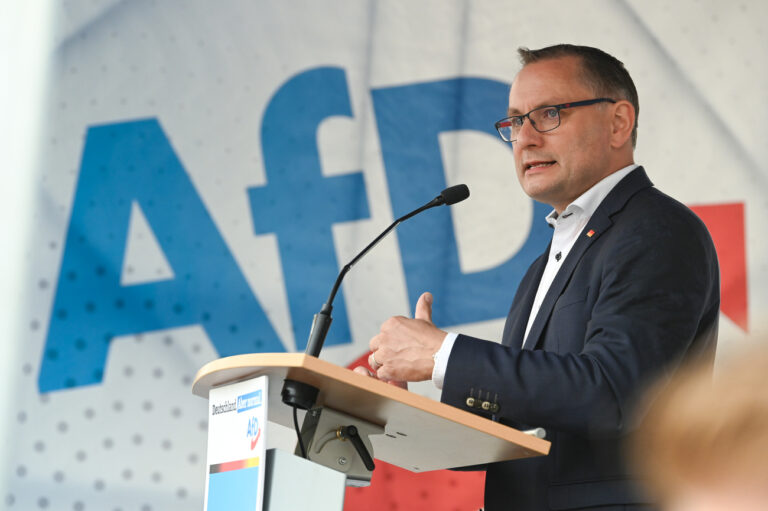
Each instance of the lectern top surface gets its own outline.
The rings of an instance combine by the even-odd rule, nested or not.
[[[288,378],[312,385],[320,389],[317,406],[325,406],[384,427],[386,433],[371,438],[376,458],[415,472],[472,465],[548,454],[550,443],[512,428],[366,376],[317,358],[297,353],[242,354],[209,362],[198,371],[193,386],[193,393],[206,399],[211,388],[267,374],[270,378],[269,395],[269,420],[289,427],[293,427],[291,408],[283,404],[280,394],[283,379]]]

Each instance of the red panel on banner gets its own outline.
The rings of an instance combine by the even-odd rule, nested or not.
[[[719,260],[721,280],[721,312],[729,318],[744,331],[748,333],[748,307],[746,259],[744,203],[728,203],[722,204],[690,206],[706,225],[713,239]]]

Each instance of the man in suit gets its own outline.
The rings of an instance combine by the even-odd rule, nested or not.
[[[687,208],[654,188],[643,168],[634,164],[638,101],[634,83],[620,61],[596,48],[559,45],[538,50],[519,49],[523,66],[510,88],[508,117],[496,124],[502,138],[512,143],[518,178],[526,194],[555,208],[546,220],[554,229],[551,245],[529,268],[514,297],[500,344],[438,330],[431,322],[432,295],[424,293],[417,304],[415,318],[392,317],[383,324],[380,333],[371,340],[369,361],[379,379],[394,381],[433,380],[442,390],[441,401],[517,428],[544,427],[552,444],[549,456],[488,465],[485,499],[486,510],[648,509],[648,499],[639,491],[622,458],[622,443],[633,426],[633,402],[653,379],[669,376],[684,359],[714,357],[719,305],[719,278],[715,250],[704,224]]]

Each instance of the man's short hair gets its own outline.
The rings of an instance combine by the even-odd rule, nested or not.
[[[535,50],[522,47],[518,51],[523,66],[539,61],[565,57],[579,57],[582,64],[583,78],[586,84],[593,89],[597,96],[628,100],[633,106],[635,111],[635,123],[631,135],[632,146],[636,146],[639,111],[639,101],[637,91],[633,81],[623,63],[609,54],[597,48],[567,44],[560,44]]]

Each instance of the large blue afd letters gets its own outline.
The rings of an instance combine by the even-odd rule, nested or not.
[[[110,342],[116,336],[196,324],[202,325],[221,356],[257,351],[284,351],[283,347],[157,121],[146,120],[94,127],[88,130],[76,194],[39,377],[39,389],[43,392],[101,382]],[[166,281],[123,286],[120,282],[132,202],[141,208],[174,272],[174,278]]]
[[[273,352],[285,350],[156,119],[92,127],[88,131],[39,377],[40,392],[101,383],[111,340],[117,336],[191,325],[202,325],[221,357],[252,351]],[[339,270],[331,229],[334,223],[369,218],[364,179],[359,171],[332,177],[323,176],[317,139],[317,127],[330,116],[352,116],[344,70],[337,68],[318,68],[295,75],[276,92],[263,115],[261,137],[267,184],[247,190],[256,234],[276,233],[297,348],[305,348],[312,317],[325,299]],[[461,78],[377,90],[372,92],[394,216],[402,216],[446,186],[438,139],[440,132],[476,130],[496,137],[490,121],[504,112],[507,84],[485,79]],[[424,289],[437,294],[434,318],[439,325],[454,325],[503,317],[524,271],[546,245],[550,234],[542,222],[534,222],[522,250],[502,264],[489,270],[462,274],[449,208],[440,208],[401,226],[398,233],[409,298],[413,304]],[[133,203],[141,208],[174,273],[172,280],[122,286],[121,275]],[[334,309],[334,324],[327,344],[351,342],[344,296],[338,293]],[[532,201],[534,221],[544,216],[549,208]]]
[[[317,143],[317,129],[321,122],[331,116],[352,116],[344,71],[338,68],[319,68],[304,72],[292,78],[279,89],[268,105],[262,123],[262,145],[267,181],[266,186],[249,189],[254,226],[257,233],[276,232],[297,349],[305,350],[313,316],[324,302],[340,270],[336,255],[331,229],[333,223],[363,219],[369,216],[364,182],[361,172],[332,177],[323,177]],[[350,343],[351,337],[343,294],[339,292],[334,303],[332,328],[326,344]]]
[[[491,122],[506,113],[508,84],[482,78],[458,78],[449,80],[378,89],[372,92],[394,217],[398,217],[417,207],[446,186],[438,138],[439,133],[460,130],[474,130],[497,137]],[[400,227],[397,234],[401,250],[409,298],[413,306],[422,291],[431,291],[436,295],[432,318],[437,325],[449,326],[505,317],[520,280],[530,264],[546,247],[551,233],[542,220],[550,208],[532,201],[534,221],[527,239],[519,252],[502,264],[492,269],[473,273],[461,273],[457,246],[449,207],[427,213]],[[512,168],[509,177],[514,180]]]

